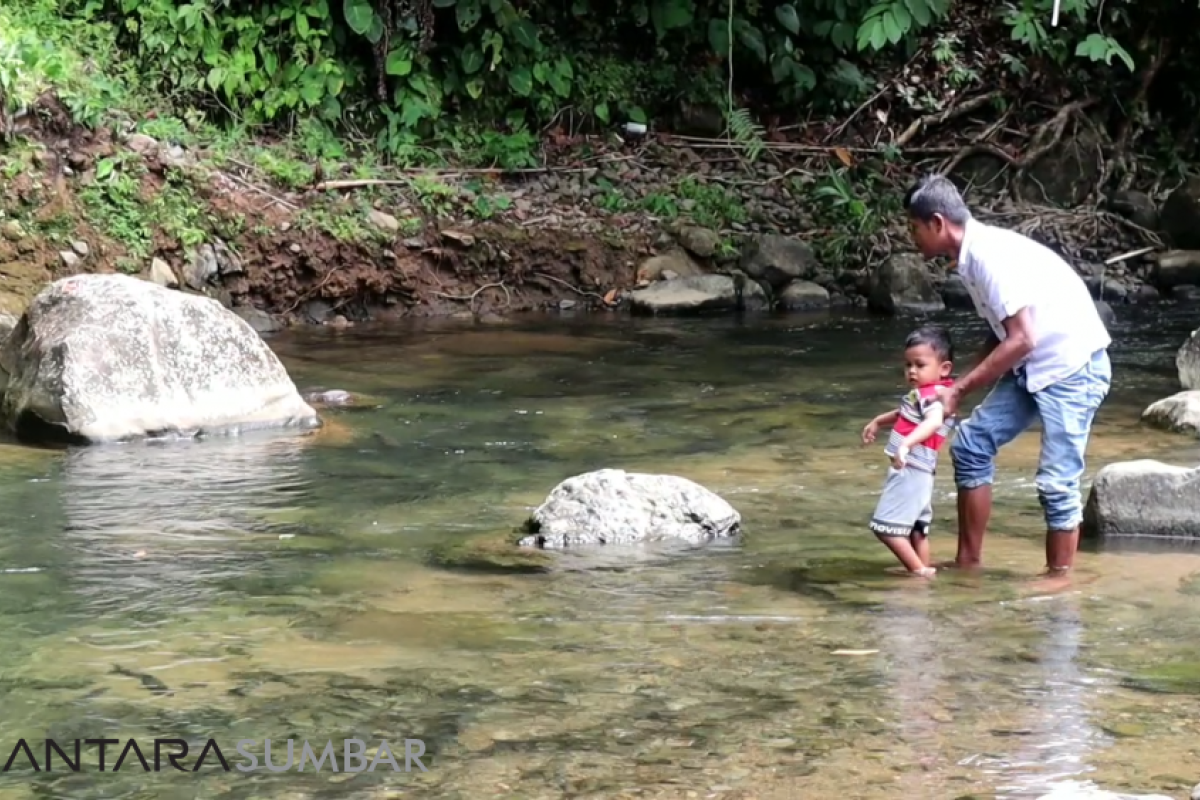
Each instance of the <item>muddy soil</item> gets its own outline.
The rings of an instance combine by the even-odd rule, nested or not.
[[[587,234],[568,227],[422,218],[415,230],[390,231],[368,242],[336,237],[304,216],[304,210],[318,203],[326,217],[359,214],[351,198],[311,192],[290,193],[285,200],[206,164],[190,154],[177,159],[166,144],[137,153],[145,168],[138,177],[140,202],[150,207],[173,172],[184,172],[211,230],[238,232],[220,239],[236,257],[238,268],[204,282],[188,281],[193,250],[157,229],[151,252],[134,254],[121,234],[94,221],[80,195],[96,179],[98,162],[137,149],[137,142],[126,138],[118,145],[111,130],[90,131],[69,125],[56,101],[43,99],[24,131],[21,147],[0,148],[8,166],[0,188],[0,311],[18,315],[33,295],[50,280],[81,272],[124,272],[149,278],[154,257],[168,264],[183,289],[204,291],[236,309],[256,308],[286,324],[301,322],[345,323],[366,320],[463,314],[481,316],[574,307],[617,308],[623,291],[633,287],[636,263],[651,251],[645,232]]]

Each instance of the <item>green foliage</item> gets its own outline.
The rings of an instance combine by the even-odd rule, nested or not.
[[[126,155],[98,160],[92,181],[80,191],[79,196],[93,225],[124,246],[131,264],[140,266],[154,250],[154,239],[160,232],[169,240],[186,248],[195,247],[204,242],[220,225],[196,198],[196,191],[185,174],[174,171],[161,187],[144,189],[143,185],[147,172],[140,159]]]
[[[874,63],[907,60],[921,41],[933,41],[933,56],[951,66],[948,88],[964,89],[981,79],[970,63],[954,64],[954,32],[946,28],[951,0],[568,0],[551,3],[518,3],[514,0],[26,0],[0,0],[0,107],[6,119],[52,85],[80,121],[93,125],[106,108],[131,106],[121,87],[152,95],[159,110],[180,117],[193,134],[204,120],[249,131],[269,127],[294,139],[329,143],[331,129],[350,133],[389,161],[409,166],[434,164],[436,147],[464,160],[511,169],[533,166],[542,129],[559,124],[574,131],[631,122],[664,123],[684,106],[707,106],[724,112],[728,135],[744,144],[751,160],[762,150],[763,127],[745,108],[793,113],[799,108],[822,112],[850,110],[879,88],[868,76]],[[1053,0],[1017,0],[965,9],[982,26],[1006,26],[1015,48],[1000,57],[1019,78],[1040,58],[1062,68],[1135,70],[1146,54],[1128,45],[1154,41],[1156,13],[1129,0],[1062,0],[1062,25],[1050,27]],[[933,90],[916,84],[900,88],[914,110],[929,109]],[[344,162],[349,154],[313,153],[305,173],[328,161]],[[306,174],[277,175],[288,185],[303,184]]]

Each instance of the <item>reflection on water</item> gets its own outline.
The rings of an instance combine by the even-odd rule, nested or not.
[[[1040,515],[1032,485],[1038,436],[1025,436],[1003,455],[983,576],[943,573],[930,583],[888,574],[891,561],[865,527],[885,463],[879,451],[856,444],[864,420],[893,404],[899,391],[897,349],[910,322],[817,315],[745,321],[594,320],[515,324],[485,331],[446,323],[413,330],[300,331],[273,342],[298,384],[367,392],[379,407],[331,411],[321,432],[35,453],[25,451],[0,465],[0,614],[1,757],[21,737],[218,740],[234,762],[237,739],[387,740],[425,739],[428,773],[159,773],[34,773],[21,765],[0,777],[4,798],[378,798],[405,795],[445,798],[874,798],[1035,797],[1078,780],[1169,794],[1200,778],[1194,746],[1200,725],[1200,551],[1161,555],[1088,545],[1071,591],[1046,597],[1025,580],[1042,566]],[[748,536],[736,543],[564,554],[546,574],[474,572],[430,566],[446,544],[507,535],[560,479],[604,466],[685,474],[727,497],[742,512]],[[1167,316],[1119,323],[1113,355],[1117,385],[1098,422],[1092,467],[1134,455],[1200,462],[1200,444],[1140,429],[1137,414],[1174,387],[1173,356],[1191,321]],[[953,554],[953,486],[940,474],[932,543],[935,559]],[[981,326],[969,317],[948,317],[964,352]]]

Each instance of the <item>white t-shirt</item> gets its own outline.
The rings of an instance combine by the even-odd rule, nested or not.
[[[1025,366],[1027,391],[1035,392],[1072,375],[1088,363],[1093,354],[1109,345],[1111,340],[1083,280],[1062,258],[1045,246],[1016,232],[988,225],[972,219],[967,222],[957,264],[957,269],[981,317],[986,320],[1001,341],[1007,337],[1002,321],[1029,306],[1036,339],[1034,349],[1018,367]]]

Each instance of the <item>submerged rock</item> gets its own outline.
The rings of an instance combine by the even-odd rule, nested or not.
[[[1176,356],[1176,365],[1181,386],[1185,389],[1194,390],[1200,390],[1200,329],[1196,329],[1181,347]]]
[[[644,288],[636,289],[629,294],[632,310],[643,313],[660,314],[675,314],[704,311],[745,309],[758,310],[766,308],[768,303],[765,292],[758,284],[748,280],[739,281],[727,275],[710,274],[676,278],[654,283]]]
[[[1181,538],[1200,537],[1200,467],[1191,468],[1169,465],[1153,460],[1138,460],[1107,465],[1098,472],[1093,482],[1085,508],[1081,532],[1086,536],[1099,537],[1108,536],[1174,537]]]
[[[694,543],[735,536],[740,532],[741,515],[727,502],[709,490],[683,477],[627,472],[617,469],[604,469],[574,476],[560,483],[533,513],[525,525],[530,534],[519,540],[519,545],[527,547],[557,548],[601,544],[630,544],[657,540],[672,539]]]
[[[1173,800],[1161,794],[1147,795],[1117,792],[1105,790],[1089,782],[1065,781],[1056,785],[1049,793],[1039,796],[1036,800]]]
[[[787,310],[803,310],[829,307],[831,302],[830,295],[827,289],[810,281],[798,280],[790,283],[784,288],[779,297],[780,306]]]
[[[94,443],[144,437],[231,434],[258,428],[320,426],[315,410],[304,402],[280,361],[248,324],[213,299],[177,291],[126,275],[88,274],[55,281],[35,297],[0,353],[0,377],[8,381],[0,412],[11,431],[34,438],[55,438]]]
[[[1172,396],[1155,402],[1144,411],[1141,418],[1143,422],[1157,429],[1200,436],[1200,391],[1192,390],[1180,392]]]

